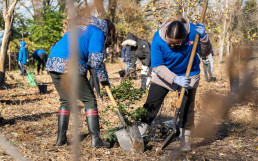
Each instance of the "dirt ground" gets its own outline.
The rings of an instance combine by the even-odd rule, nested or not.
[[[215,82],[208,82],[204,81],[203,71],[201,71],[201,78],[196,97],[196,125],[200,120],[216,126],[207,130],[205,126],[201,126],[195,131],[205,131],[203,136],[196,135],[192,141],[192,151],[187,153],[182,153],[178,150],[179,146],[179,141],[172,142],[164,151],[156,150],[162,145],[162,139],[158,141],[150,141],[146,146],[145,152],[140,154],[134,154],[126,152],[120,147],[118,143],[114,143],[113,147],[109,149],[96,149],[90,147],[90,138],[83,114],[84,109],[82,103],[78,103],[81,110],[80,121],[81,140],[80,149],[80,160],[251,160],[249,161],[258,160],[258,134],[257,136],[258,122],[257,115],[258,81],[256,77],[254,81],[254,87],[248,92],[253,94],[233,104],[228,112],[220,119],[213,123],[212,118],[209,120],[202,120],[204,112],[216,109],[216,103],[207,105],[208,100],[204,99],[210,93],[214,94],[223,98],[228,94],[229,88],[229,81],[226,70],[226,63],[220,64],[216,61],[219,58],[215,57],[214,70],[214,76],[217,78]],[[1,113],[4,118],[3,126],[0,128],[1,136],[7,139],[21,153],[29,160],[73,160],[72,145],[66,145],[59,147],[55,146],[57,134],[57,111],[59,107],[59,97],[54,87],[50,77],[45,71],[43,75],[36,75],[36,78],[39,83],[45,83],[47,86],[47,94],[39,94],[38,88],[29,86],[27,78],[19,75],[19,71],[12,71],[11,73],[14,77],[14,81],[7,75],[6,86],[0,90],[0,107]],[[175,93],[169,93],[165,100],[162,108],[155,120],[152,127],[161,122],[171,119],[173,116],[177,98]],[[118,71],[124,68],[124,64],[118,62],[113,64],[107,63],[107,69],[111,83],[116,85],[121,82]],[[118,122],[118,117],[111,111],[101,115],[101,136],[104,135],[109,127],[103,123],[106,119],[113,123]],[[98,106],[100,113],[111,103],[108,97],[104,97],[104,101],[98,100]],[[14,160],[9,154],[0,147],[0,160]],[[68,132],[68,139],[71,139],[72,131],[73,116],[71,116]],[[145,94],[143,98],[135,104],[140,108],[145,102],[147,95]],[[251,65],[257,71],[257,57]],[[140,87],[140,79],[134,80],[135,87]],[[214,135],[210,135],[210,131],[214,131]],[[210,116],[215,117],[216,113]],[[114,123],[111,127],[116,125]]]

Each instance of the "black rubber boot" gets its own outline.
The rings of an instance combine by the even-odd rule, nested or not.
[[[85,113],[87,119],[88,127],[89,132],[91,136],[91,146],[97,148],[102,148],[100,147],[108,148],[110,147],[110,143],[106,142],[103,141],[100,137],[99,121],[98,114],[98,110],[96,109],[90,109],[92,110],[87,110]]]
[[[68,128],[69,118],[70,113],[68,109],[64,107],[61,107],[58,112],[58,135],[56,145],[59,146],[63,145],[67,143],[67,138],[66,133]]]
[[[146,88],[147,79],[147,75],[145,75],[141,74],[141,88],[145,90]]]

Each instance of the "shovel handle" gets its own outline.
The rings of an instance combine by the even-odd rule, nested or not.
[[[186,72],[186,75],[184,76],[189,77],[192,67],[193,62],[195,55],[198,43],[200,36],[199,38],[199,34],[196,34],[196,35],[193,46],[190,57]],[[205,16],[206,11],[208,4],[208,0],[206,0],[205,4],[204,4],[202,13],[201,18],[199,22],[202,23],[203,23]],[[178,105],[177,103],[177,108],[180,108],[182,103],[183,97],[185,92],[185,88],[181,88],[181,90]]]
[[[195,39],[191,53],[190,58],[186,72],[186,77],[189,77],[195,55],[199,39],[199,35],[197,33]],[[179,110],[181,107],[183,101],[183,97],[185,92],[185,88],[181,88],[181,90],[179,100],[177,106],[175,115],[173,120],[174,122],[173,123],[173,127],[177,126],[176,125],[176,121],[174,121],[175,120],[177,119]],[[176,135],[176,134],[174,130],[166,139],[163,143],[161,148],[162,150],[166,148],[173,140]],[[205,4],[204,4],[202,13],[200,21],[202,24],[205,17],[206,10],[208,5],[208,0],[206,0]]]
[[[113,106],[117,107],[117,104],[115,100],[109,87],[110,86],[105,86],[105,88],[110,99],[113,105]]]
[[[118,109],[116,112],[116,113],[118,116],[124,128],[126,128],[127,125],[125,121],[123,116],[122,115]]]

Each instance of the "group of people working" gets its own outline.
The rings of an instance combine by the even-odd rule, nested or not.
[[[143,107],[147,110],[147,114],[141,118],[141,123],[138,127],[143,138],[147,130],[157,114],[165,97],[169,91],[179,91],[182,87],[186,88],[185,97],[186,104],[184,108],[180,109],[179,121],[180,133],[180,149],[183,151],[191,151],[190,145],[191,131],[194,126],[194,109],[196,90],[199,84],[200,76],[200,61],[199,56],[203,58],[207,57],[212,51],[212,46],[208,36],[205,31],[205,26],[199,23],[193,24],[180,17],[175,17],[163,23],[160,28],[153,37],[151,45],[146,41],[139,38],[132,34],[128,34],[122,44],[123,46],[122,52],[124,56],[122,57],[126,63],[126,72],[136,69],[136,61],[138,57],[142,64],[141,74],[142,82],[140,87],[146,89],[146,82],[151,73],[151,82],[148,93],[147,99]],[[105,147],[110,147],[110,143],[103,141],[100,136],[99,118],[99,114],[97,106],[97,101],[89,81],[86,76],[88,70],[95,74],[99,82],[104,86],[110,86],[107,72],[104,63],[104,55],[105,48],[109,46],[114,39],[115,33],[115,26],[109,19],[102,19],[91,16],[85,25],[76,28],[77,32],[79,58],[78,61],[78,80],[79,84],[78,99],[84,103],[85,109],[85,114],[91,139],[91,146],[96,148]],[[58,129],[56,145],[60,146],[67,143],[67,133],[70,114],[70,107],[68,99],[69,95],[61,86],[61,78],[68,73],[68,65],[72,54],[70,50],[71,40],[71,31],[69,31],[57,42],[51,50],[46,63],[46,69],[50,74],[54,85],[60,97],[60,107],[58,111]],[[185,76],[193,45],[196,34],[199,34],[200,38],[189,77]],[[42,59],[46,57],[41,57],[41,50],[34,52],[36,57]],[[25,46],[25,42],[20,42],[21,48]],[[20,49],[20,52],[24,52],[24,49]],[[22,59],[18,60],[23,64]],[[125,54],[130,52],[130,56]]]
[[[24,76],[28,73],[27,72],[25,68],[26,63],[27,65],[28,55],[28,49],[25,41],[23,40],[22,40],[19,42],[20,46],[18,58],[18,64],[20,68],[21,75]],[[48,57],[46,51],[40,49],[33,51],[33,57],[37,62],[37,74],[40,74],[40,68],[42,73],[45,69],[45,65]]]
[[[164,23],[154,35],[151,46],[147,41],[138,38],[132,34],[128,34],[123,44],[124,48],[122,50],[124,56],[122,57],[126,63],[126,72],[137,69],[135,63],[138,57],[142,63],[142,69],[141,73],[142,77],[142,88],[146,88],[146,79],[148,76],[148,70],[151,70],[152,74],[151,82],[147,99],[143,107],[147,110],[147,114],[141,118],[142,122],[138,128],[144,138],[147,129],[154,119],[158,112],[164,99],[169,91],[174,91],[179,90],[183,87],[186,88],[185,96],[187,98],[185,107],[180,110],[179,122],[180,132],[180,148],[184,151],[191,151],[190,142],[191,130],[194,126],[194,106],[196,90],[199,84],[200,76],[200,61],[198,54],[202,57],[208,56],[212,51],[212,46],[205,31],[205,26],[202,24],[195,25],[186,21],[184,18],[176,17]],[[90,17],[86,25],[77,28],[78,35],[79,63],[79,94],[78,99],[84,103],[85,107],[85,114],[87,121],[89,132],[91,136],[91,143],[92,147],[110,147],[109,143],[102,140],[100,136],[99,121],[99,117],[96,98],[88,80],[86,74],[88,69],[93,69],[100,83],[104,86],[109,85],[108,75],[105,66],[103,62],[104,58],[103,49],[108,45],[106,40],[113,41],[115,30],[115,26],[110,20],[94,17]],[[61,106],[58,112],[58,126],[57,145],[62,145],[67,143],[67,138],[66,134],[68,127],[70,112],[70,106],[68,102],[68,95],[61,87],[60,83],[62,76],[68,72],[68,64],[72,53],[69,50],[71,30],[69,31],[56,44],[50,54],[46,66],[46,70],[50,72],[51,77],[60,97]],[[194,60],[191,72],[189,78],[185,76],[196,33],[200,35],[200,39]],[[130,52],[130,56],[125,54]]]

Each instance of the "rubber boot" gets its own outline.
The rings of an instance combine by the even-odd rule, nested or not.
[[[88,129],[91,136],[91,146],[97,148],[102,148],[100,147],[108,148],[110,147],[110,143],[106,142],[103,141],[100,137],[100,130],[99,125],[98,110],[96,109],[90,109],[92,110],[87,110],[85,113],[87,119]]]
[[[191,139],[190,141],[191,137],[190,139],[191,135],[191,131],[189,130],[183,129],[185,128],[180,128],[180,150],[186,152],[192,151],[191,150],[190,143]]]
[[[56,145],[59,146],[63,145],[67,143],[67,138],[66,133],[68,128],[69,118],[70,113],[68,109],[64,107],[61,107],[58,112],[58,135]]]
[[[146,89],[147,75],[145,75],[141,74],[141,88],[145,90]]]

